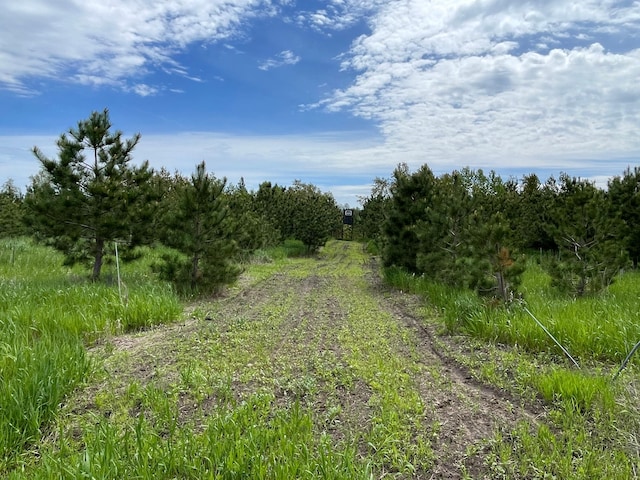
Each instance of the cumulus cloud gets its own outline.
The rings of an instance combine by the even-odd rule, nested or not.
[[[566,168],[573,159],[611,159],[640,155],[640,113],[640,42],[623,49],[619,38],[637,38],[640,31],[640,2],[547,0],[536,2],[509,2],[502,0],[421,1],[413,0],[397,0],[383,3],[368,21],[371,32],[354,40],[341,68],[356,72],[356,78],[349,87],[335,91],[317,105],[332,111],[347,111],[378,123],[385,137],[385,151],[406,162],[500,167],[508,161],[510,165],[539,165],[544,162]],[[359,8],[375,7],[376,1],[343,0]]]
[[[383,5],[389,0],[328,0],[323,8],[314,10],[303,10],[299,12],[296,19],[298,24],[319,31],[328,33],[335,31],[343,30],[350,27],[364,18],[368,17]]]
[[[288,65],[295,65],[301,60],[300,56],[296,55],[290,50],[284,50],[277,55],[273,58],[268,59],[260,63],[258,67],[261,70],[266,71],[271,69],[280,67]]]
[[[25,2],[5,2],[0,20],[0,87],[22,94],[30,93],[29,78],[69,78],[79,83],[93,85],[115,85],[126,86],[126,79],[143,76],[149,69],[164,66],[182,68],[172,57],[192,42],[211,42],[231,38],[236,35],[245,21],[258,15],[274,15],[277,11],[270,0],[175,0],[156,2],[137,0],[87,0],[80,2],[73,0],[30,0]]]
[[[310,106],[370,119],[383,135],[376,143],[332,134],[298,137],[235,136],[212,133],[190,134],[156,137],[144,136],[138,153],[160,165],[188,173],[204,157],[212,170],[231,179],[251,173],[258,182],[267,179],[289,183],[295,178],[326,178],[325,185],[336,185],[329,177],[337,175],[358,190],[376,175],[387,176],[399,161],[415,166],[426,162],[439,173],[468,165],[475,168],[545,172],[573,171],[599,179],[621,173],[628,163],[638,163],[640,148],[640,2],[629,0],[539,0],[535,2],[496,0],[327,0],[314,10],[299,1],[294,13],[291,0],[170,0],[152,3],[141,0],[73,1],[30,0],[26,2],[8,2],[0,19],[0,86],[20,94],[30,94],[32,78],[64,77],[81,84],[113,86],[142,95],[153,95],[163,88],[144,82],[145,73],[157,68],[198,82],[202,80],[176,61],[177,54],[192,42],[217,42],[242,55],[232,41],[253,17],[276,14],[280,5],[288,5],[288,20],[305,29],[330,34],[356,26],[365,33],[352,40],[336,66],[353,75],[351,82]],[[291,50],[285,50],[257,65],[263,70],[295,64],[301,59]],[[5,148],[6,165],[35,143],[6,152],[8,139],[0,139],[0,168]]]

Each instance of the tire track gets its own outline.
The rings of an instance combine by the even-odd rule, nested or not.
[[[463,478],[463,471],[475,478],[490,478],[485,461],[489,441],[497,431],[509,431],[522,421],[534,427],[540,422],[543,414],[522,403],[518,398],[500,389],[476,380],[468,370],[438,348],[433,327],[421,320],[416,312],[416,298],[384,287],[372,274],[371,288],[379,294],[381,309],[389,312],[400,322],[413,332],[416,350],[423,368],[416,381],[430,418],[441,426],[433,445],[436,455],[436,465],[428,478],[449,479]],[[439,341],[446,342],[446,338]]]

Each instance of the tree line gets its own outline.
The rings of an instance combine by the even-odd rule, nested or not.
[[[168,248],[155,268],[160,277],[172,281],[182,292],[210,292],[235,280],[240,272],[238,264],[246,255],[258,249],[274,246],[286,239],[297,239],[309,253],[316,251],[341,225],[341,210],[331,194],[322,192],[315,186],[297,181],[290,187],[262,183],[256,191],[248,191],[242,179],[238,185],[228,185],[226,179],[207,172],[205,162],[199,163],[191,176],[152,169],[146,161],[139,165],[132,164],[132,153],[141,138],[139,134],[124,140],[122,132],[113,129],[107,108],[101,112],[94,112],[58,138],[56,158],[47,158],[37,146],[32,151],[42,167],[33,178],[24,195],[8,180],[0,190],[0,237],[30,235],[62,252],[67,266],[81,263],[89,266],[91,280],[99,280],[105,260],[112,256],[116,241],[122,260],[136,259],[142,245],[162,244]]]
[[[59,137],[57,158],[48,158],[35,146],[33,152],[42,167],[23,195],[10,180],[0,190],[0,236],[30,235],[64,253],[65,264],[87,264],[91,280],[99,279],[104,260],[112,257],[115,241],[124,260],[135,259],[141,245],[163,244],[169,248],[154,269],[184,292],[211,291],[235,280],[240,271],[238,263],[257,250],[280,244],[284,239],[297,239],[310,254],[343,228],[340,209],[332,195],[297,180],[289,187],[263,182],[256,191],[248,191],[242,180],[235,186],[207,171],[203,161],[190,176],[150,168],[148,162],[135,166],[131,154],[140,140],[139,133],[128,139],[112,128],[108,110],[95,112]],[[362,209],[355,209],[355,230],[360,238],[370,239],[381,254],[385,267],[396,266],[451,286],[475,289],[478,293],[507,300],[516,296],[525,264],[525,252],[541,251],[553,285],[560,291],[575,296],[597,293],[613,282],[622,268],[636,268],[640,259],[640,168],[634,167],[611,179],[604,190],[591,181],[562,174],[542,182],[535,174],[505,181],[495,174],[466,168],[436,177],[427,164],[414,172],[401,163],[389,179],[376,178],[370,196],[361,199]]]
[[[503,180],[493,172],[487,175],[481,170],[461,169],[437,177],[426,164],[413,173],[401,163],[389,179],[376,178],[370,195],[362,200],[363,207],[358,219],[365,237],[373,239],[380,251],[385,266],[396,266],[451,286],[471,288],[482,294],[508,300],[518,295],[518,287],[525,268],[525,252],[542,252],[543,263],[558,291],[577,297],[597,293],[612,283],[621,269],[637,267],[640,256],[640,168],[629,169],[610,180],[606,190],[597,187],[594,182],[561,174],[558,180],[551,176],[544,184],[535,174],[526,175],[520,182],[516,179]]]

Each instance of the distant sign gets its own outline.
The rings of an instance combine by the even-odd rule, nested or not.
[[[343,212],[343,224],[349,225],[353,225],[353,210],[351,209],[344,209]]]

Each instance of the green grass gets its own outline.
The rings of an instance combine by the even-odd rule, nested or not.
[[[79,268],[70,269],[62,266],[62,257],[51,249],[36,245],[26,239],[0,240],[0,376],[2,383],[0,398],[0,472],[11,466],[21,451],[39,440],[43,427],[52,419],[64,397],[84,381],[92,366],[86,354],[86,346],[105,336],[142,328],[176,319],[182,307],[168,285],[161,284],[148,277],[145,269],[136,270],[135,266],[126,267],[123,276],[129,284],[126,299],[121,298],[116,285],[111,282],[89,283]],[[107,266],[106,277],[110,274]]]
[[[81,269],[62,268],[59,254],[24,240],[0,241],[0,375],[0,475],[4,478],[188,479],[279,478],[429,478],[441,433],[425,399],[425,389],[445,388],[447,374],[424,362],[419,343],[373,292],[366,278],[369,256],[359,245],[332,241],[314,258],[290,256],[284,248],[261,252],[247,265],[242,280],[217,299],[198,300],[183,321],[149,332],[142,329],[179,318],[181,306],[169,286],[156,281],[148,271],[158,251],[146,249],[140,261],[122,267],[127,301],[119,295],[114,265],[105,266],[105,280],[91,285]],[[633,300],[640,277],[627,273],[601,297],[570,301],[552,294],[545,275],[535,265],[525,274],[524,290],[528,306],[579,360],[584,369],[576,371],[537,325],[516,305],[509,309],[485,303],[469,291],[456,291],[392,269],[385,271],[387,280],[405,291],[425,295],[425,322],[434,322],[444,335],[433,337],[438,349],[468,368],[475,377],[510,392],[524,403],[545,404],[536,420],[500,430],[483,443],[468,446],[482,457],[489,478],[579,478],[628,479],[639,470],[640,427],[638,357],[615,383],[610,378],[637,332]]]
[[[434,462],[431,444],[434,433],[425,418],[425,409],[413,377],[422,368],[410,352],[414,345],[407,331],[388,314],[380,314],[380,305],[367,291],[363,275],[367,258],[357,246],[335,242],[328,245],[317,259],[270,255],[248,265],[240,285],[230,289],[229,297],[200,302],[191,314],[195,320],[145,335],[141,332],[126,337],[129,344],[145,339],[139,348],[122,349],[104,339],[91,357],[102,367],[94,370],[86,392],[73,396],[50,425],[47,436],[37,443],[37,457],[27,449],[7,478],[139,478],[170,479],[174,478],[357,479],[404,477],[427,472]],[[270,286],[276,277],[284,284],[274,290]]]
[[[152,387],[139,392],[145,409],[132,422],[118,424],[102,417],[92,417],[93,425],[84,427],[82,436],[76,440],[83,448],[74,448],[62,435],[51,451],[45,451],[39,467],[29,478],[104,479],[136,478],[141,479],[228,479],[249,478],[262,479],[371,478],[367,467],[354,462],[354,452],[349,450],[336,451],[325,434],[316,439],[311,412],[297,403],[288,408],[275,407],[273,395],[255,394],[240,403],[210,411],[204,423],[179,425],[177,399]],[[16,472],[7,478],[24,478],[23,474]]]
[[[640,272],[630,272],[620,277],[606,292],[599,296],[575,299],[558,296],[550,287],[550,279],[536,262],[530,262],[523,278],[522,290],[526,307],[576,359],[586,363],[597,361],[619,365],[640,338],[640,311],[637,307],[638,292],[640,288]],[[387,282],[399,289],[422,294],[440,314],[449,332],[454,332],[460,329],[476,337],[498,343],[516,345],[531,352],[556,352],[563,355],[551,338],[540,328],[527,312],[516,302],[508,307],[488,303],[470,291],[458,290],[432,282],[427,279],[410,275],[398,269],[392,268],[385,272]],[[633,359],[636,364],[640,364],[640,356]]]
[[[387,313],[383,313],[372,297],[354,296],[353,292],[367,290],[367,282],[362,275],[362,266],[369,258],[360,250],[357,256],[353,252],[342,268],[334,273],[349,283],[361,286],[357,289],[334,289],[332,296],[348,307],[347,322],[339,334],[339,340],[346,352],[346,359],[356,377],[365,380],[373,391],[369,404],[374,409],[370,429],[365,438],[371,454],[378,465],[384,465],[391,471],[407,475],[429,470],[433,462],[431,440],[434,436],[433,426],[425,424],[425,407],[414,381],[414,374],[422,369],[415,359],[398,353],[400,344],[411,353],[412,346],[406,330]]]
[[[393,268],[385,270],[386,281],[394,287],[421,295],[427,302],[427,308],[439,315],[444,334],[471,336],[462,343],[469,344],[469,354],[450,353],[461,363],[466,364],[479,379],[512,391],[530,400],[543,399],[549,407],[550,428],[544,423],[534,428],[524,423],[512,432],[498,432],[490,444],[490,456],[486,459],[494,478],[599,478],[622,479],[633,478],[640,467],[640,460],[637,455],[640,435],[640,413],[636,406],[640,398],[636,390],[628,391],[623,388],[626,382],[636,381],[640,357],[634,357],[629,368],[616,383],[611,378],[627,354],[640,338],[640,311],[637,306],[640,277],[639,272],[629,272],[620,277],[601,296],[576,299],[562,297],[551,290],[549,278],[537,263],[531,261],[523,277],[524,302],[505,306],[487,302],[470,291],[456,290]],[[581,365],[577,370],[561,350],[524,309],[524,304]],[[448,349],[447,343],[441,341],[441,348]]]

